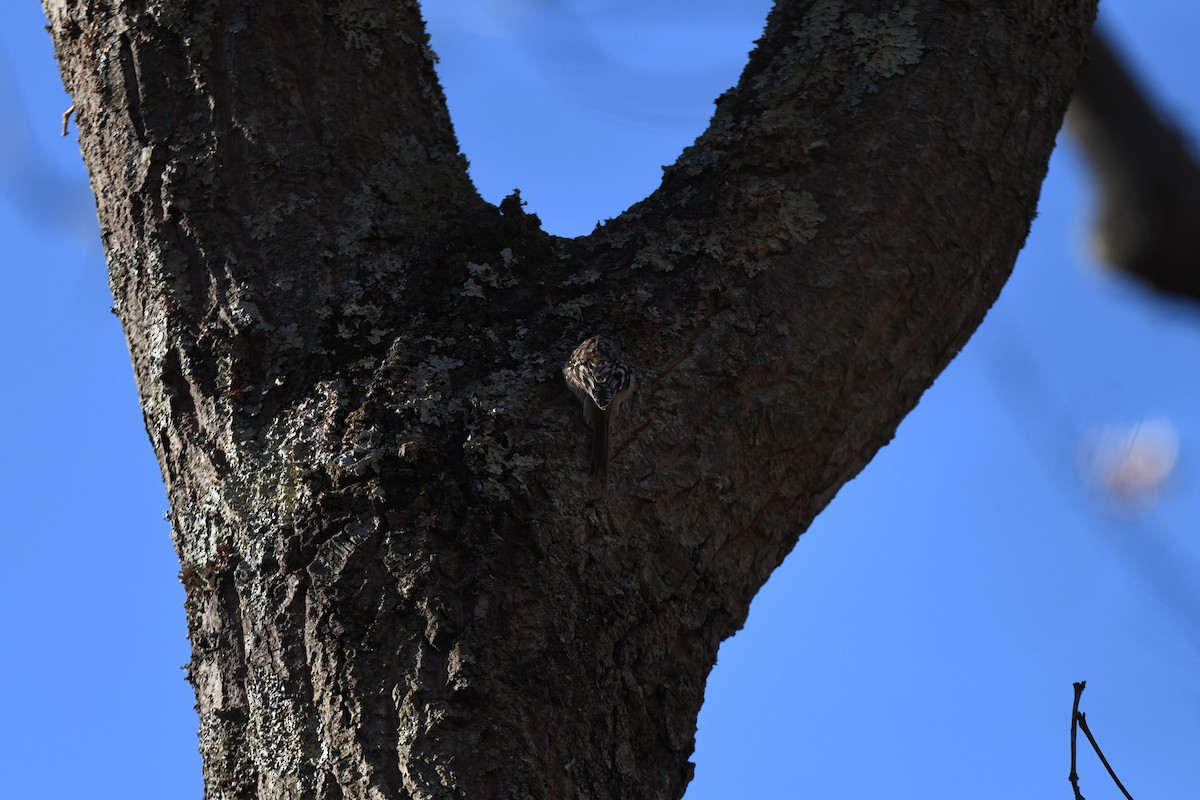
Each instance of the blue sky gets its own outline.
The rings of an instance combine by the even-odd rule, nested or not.
[[[1056,152],[1032,234],[1012,279],[979,332],[863,474],[844,488],[755,600],[748,624],[721,649],[699,724],[696,777],[687,800],[739,797],[1069,797],[1067,732],[1073,680],[1088,680],[1082,706],[1119,774],[1136,797],[1193,797],[1200,782],[1200,589],[1196,589],[1200,420],[1200,315],[1151,297],[1104,273],[1086,253],[1090,185],[1076,151],[1064,140]],[[192,694],[180,668],[188,659],[183,610],[160,476],[142,425],[123,337],[111,306],[87,183],[74,138],[59,136],[60,116],[68,105],[36,3],[8,3],[0,13],[0,226],[8,300],[0,334],[3,537],[7,556],[0,565],[0,797],[201,797]],[[494,202],[516,187],[554,234],[581,234],[653,190],[665,165],[703,129],[716,96],[733,82],[768,10],[764,0],[558,0],[437,0],[426,7],[457,129],[480,191]],[[1200,5],[1188,0],[1105,0],[1108,26],[1170,115],[1197,139]],[[1123,431],[1161,419],[1177,436],[1180,457],[1159,495],[1123,505],[1087,479],[1086,456],[1107,431]],[[1087,797],[1116,797],[1100,766],[1085,752],[1080,769]]]

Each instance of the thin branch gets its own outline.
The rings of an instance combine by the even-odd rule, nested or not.
[[[1081,712],[1076,712],[1079,726],[1083,731],[1103,764],[1108,771],[1114,782],[1121,791],[1127,800],[1134,800],[1125,788],[1117,776],[1104,755],[1090,731],[1086,721],[1086,715]]]
[[[1081,718],[1078,708],[1082,692],[1086,685],[1086,681],[1074,682],[1074,700],[1071,719],[1070,750],[1070,767],[1069,780],[1073,788],[1075,800],[1086,800],[1080,791],[1076,766],[1077,762],[1077,733],[1078,723]]]
[[[1074,694],[1070,737],[1071,765],[1069,780],[1073,786],[1075,800],[1085,800],[1079,789],[1077,767],[1077,730],[1081,728],[1097,755],[1112,779],[1127,800],[1134,800],[1119,779],[1103,753],[1087,725],[1085,713],[1079,711],[1079,706],[1082,693],[1086,685],[1086,681],[1073,682]]]

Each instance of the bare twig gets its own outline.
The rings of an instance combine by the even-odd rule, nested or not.
[[[1077,731],[1080,715],[1078,708],[1082,692],[1086,685],[1086,681],[1074,682],[1074,700],[1071,721],[1070,750],[1070,767],[1069,780],[1073,788],[1075,800],[1086,800],[1080,791],[1076,766],[1077,762],[1076,753]]]
[[[1121,791],[1127,800],[1134,800],[1125,788],[1117,776],[1104,755],[1090,731],[1086,721],[1086,715],[1081,712],[1077,713],[1079,726],[1083,731],[1098,756],[1110,775],[1116,785]]]
[[[62,136],[68,136],[68,125],[71,114],[75,111],[75,106],[73,103],[62,115]]]
[[[1091,732],[1086,722],[1086,714],[1079,711],[1079,706],[1081,695],[1086,685],[1086,681],[1073,683],[1074,691],[1074,700],[1072,713],[1071,736],[1071,768],[1069,778],[1074,791],[1075,800],[1084,800],[1079,788],[1078,777],[1076,766],[1076,751],[1077,729],[1082,729],[1097,755],[1112,779],[1127,800],[1134,800],[1125,788],[1109,763]]]

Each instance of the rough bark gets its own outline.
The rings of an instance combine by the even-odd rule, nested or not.
[[[1200,302],[1200,166],[1193,157],[1182,133],[1159,114],[1100,28],[1095,29],[1066,120],[1091,165],[1098,189],[1098,208],[1094,240],[1098,256],[1110,266],[1140,280],[1161,293]]]
[[[146,420],[169,493],[184,584],[208,798],[677,798],[687,785],[697,710],[719,643],[743,623],[750,599],[834,492],[862,468],[978,324],[1005,281],[1025,236],[1094,10],[1086,0],[780,2],[737,87],[721,98],[709,130],[679,158],[654,195],[581,240],[547,237],[514,197],[497,209],[480,200],[465,174],[415,2],[272,0],[251,4],[205,0],[44,0],[95,192],[117,310],[126,330]],[[639,388],[617,424],[608,492],[586,479],[588,431],[558,369],[574,345],[593,332],[615,336],[637,363]]]

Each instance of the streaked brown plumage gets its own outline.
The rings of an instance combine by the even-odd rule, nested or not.
[[[574,350],[563,369],[565,381],[582,404],[585,419],[593,431],[590,476],[600,476],[607,485],[612,423],[620,406],[633,391],[634,379],[632,369],[615,343],[604,337],[594,336],[585,340]]]

